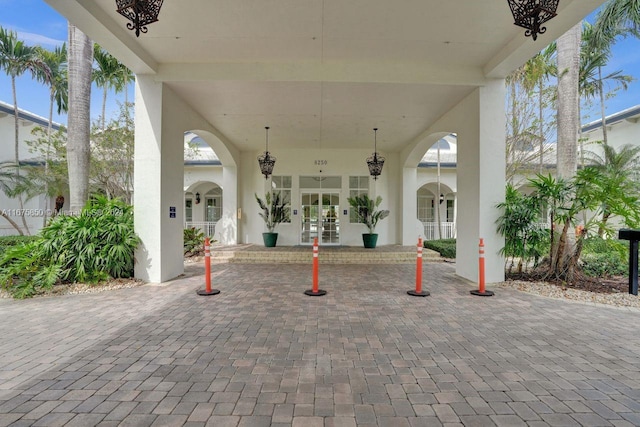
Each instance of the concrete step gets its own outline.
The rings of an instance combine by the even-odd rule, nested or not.
[[[312,247],[270,248],[259,247],[241,248],[235,250],[227,248],[217,250],[213,246],[211,254],[212,263],[267,264],[312,264],[313,256]],[[323,264],[415,264],[417,255],[415,251],[410,251],[405,248],[397,251],[392,248],[385,248],[384,250],[353,248],[354,249],[342,247],[338,249],[332,248],[320,248],[319,253],[319,262]],[[424,262],[436,262],[442,260],[438,253],[424,248],[423,257]]]

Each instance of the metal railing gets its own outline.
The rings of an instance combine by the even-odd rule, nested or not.
[[[213,237],[215,233],[215,229],[217,222],[205,221],[186,221],[185,224],[185,228],[195,228],[200,230],[204,233],[206,237]]]
[[[438,222],[422,222],[424,227],[424,240],[434,240],[439,239],[438,226]],[[442,239],[450,239],[456,237],[456,230],[455,223],[451,222],[442,222],[441,225]]]

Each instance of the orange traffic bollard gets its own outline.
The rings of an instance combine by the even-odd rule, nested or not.
[[[493,296],[494,292],[485,290],[485,268],[484,245],[484,239],[480,237],[479,250],[479,289],[470,291],[471,295],[482,296]]]
[[[204,243],[205,255],[205,290],[198,290],[196,294],[203,296],[215,295],[220,293],[220,291],[216,289],[211,289],[211,268],[210,241],[207,236]]]
[[[306,295],[313,296],[321,296],[326,295],[327,292],[318,288],[318,275],[319,265],[318,254],[319,256],[318,249],[318,239],[315,237],[313,247],[313,288],[304,292]]]
[[[423,253],[423,247],[422,238],[418,238],[417,250],[416,273],[416,286],[415,290],[406,291],[408,292],[406,293],[412,296],[416,296],[425,297],[430,295],[430,292],[422,290],[422,275]]]

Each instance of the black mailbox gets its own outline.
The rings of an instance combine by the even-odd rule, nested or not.
[[[618,238],[622,240],[629,240],[629,294],[638,295],[638,241],[640,241],[640,230],[620,229]]]

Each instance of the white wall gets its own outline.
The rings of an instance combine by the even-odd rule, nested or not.
[[[23,224],[21,212],[24,212],[24,217],[30,234],[35,235],[43,226],[45,217],[50,217],[55,207],[54,198],[50,199],[47,207],[45,195],[38,196],[28,201],[24,201],[23,206],[24,211],[20,211],[18,198],[10,198],[0,189],[0,209],[19,225],[23,232],[27,234]],[[15,158],[15,123],[13,114],[0,113],[0,161],[14,162]],[[26,142],[36,138],[31,134],[34,128],[41,125],[29,120],[19,119],[19,155],[20,161],[35,160],[35,154],[31,153]],[[0,236],[20,234],[17,230],[4,218],[0,218]],[[65,209],[68,205],[68,195],[65,195]]]
[[[277,157],[273,175],[280,176],[292,176],[292,211],[297,210],[299,215],[292,215],[292,222],[288,224],[280,224],[276,230],[279,234],[278,245],[296,245],[300,243],[301,218],[299,176],[342,176],[340,214],[341,245],[362,245],[362,234],[368,230],[361,224],[349,224],[349,206],[347,200],[349,193],[349,176],[370,176],[365,159],[371,154],[369,150],[289,150],[281,152],[272,148],[272,154]],[[262,234],[265,230],[264,222],[259,216],[259,208],[255,200],[254,192],[262,197],[268,189],[268,182],[260,172],[257,160],[258,152],[243,152],[241,173],[244,177],[246,185],[242,191],[239,207],[242,209],[241,232],[241,242],[262,244]],[[381,175],[377,180],[369,179],[371,196],[382,196],[383,201],[379,209],[390,209],[390,216],[379,223],[375,231],[379,234],[378,245],[397,243],[396,222],[401,211],[397,191],[390,191],[389,186],[397,173],[398,163],[398,155],[393,153],[382,153],[387,159]],[[317,165],[315,161],[326,161],[326,164]],[[346,208],[347,214],[342,213]]]

